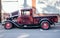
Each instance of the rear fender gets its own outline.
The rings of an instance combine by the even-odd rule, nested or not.
[[[43,21],[48,21],[51,25],[55,23],[50,20],[46,18],[44,18],[40,20],[39,23],[41,23]]]

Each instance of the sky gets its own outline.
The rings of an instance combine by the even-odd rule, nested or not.
[[[36,10],[37,8],[36,13],[41,13],[54,14],[60,14],[60,0],[36,0]],[[24,0],[2,0],[2,12],[11,13],[18,10],[20,11],[23,7],[24,9]],[[27,3],[27,7],[31,8],[32,6],[32,0],[27,0],[26,3]],[[4,3],[4,1],[5,1],[5,2]]]

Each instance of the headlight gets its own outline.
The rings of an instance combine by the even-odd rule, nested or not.
[[[13,20],[11,21],[17,22],[17,20]]]

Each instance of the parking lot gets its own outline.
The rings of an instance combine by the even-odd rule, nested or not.
[[[51,28],[52,29],[47,30],[43,30],[39,28],[34,29],[36,28],[30,29],[22,29],[16,28],[9,30],[5,30],[1,24],[0,25],[0,38],[60,38],[60,24],[58,23],[57,22],[56,26]]]

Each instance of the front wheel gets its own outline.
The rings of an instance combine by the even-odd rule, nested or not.
[[[13,23],[7,22],[6,22],[4,26],[5,29],[11,29],[13,27],[12,24]]]
[[[48,30],[50,27],[50,25],[48,21],[42,21],[41,24],[41,28],[44,30]]]

